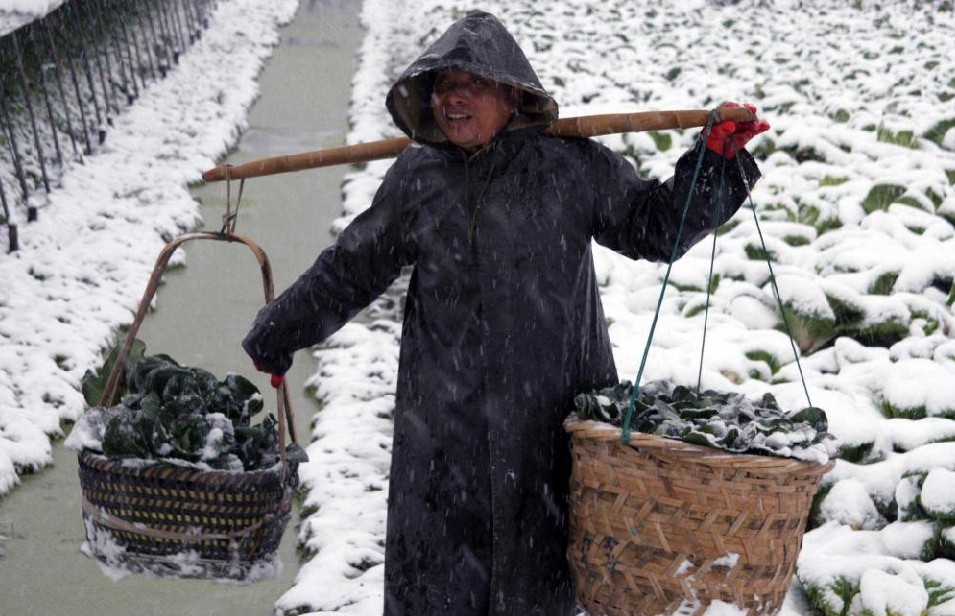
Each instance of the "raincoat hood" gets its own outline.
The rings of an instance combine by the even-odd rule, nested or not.
[[[546,126],[558,119],[558,106],[555,100],[544,90],[534,70],[516,41],[496,17],[488,13],[476,11],[456,22],[414,62],[399,77],[388,93],[385,103],[397,126],[415,141],[436,145],[449,141],[436,124],[430,102],[432,87],[436,74],[443,71],[464,71],[518,89],[522,94],[517,113],[505,130],[534,126]]]

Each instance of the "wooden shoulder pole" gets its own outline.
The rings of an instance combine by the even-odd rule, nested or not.
[[[303,153],[265,158],[234,166],[229,169],[229,179],[243,179],[342,164],[353,164],[397,156],[412,141],[405,137],[337,147]],[[706,126],[711,110],[671,110],[572,117],[558,120],[546,130],[551,134],[564,137],[588,137],[615,133],[694,128]],[[755,119],[754,115],[743,107],[720,107],[717,111],[717,120],[749,121]],[[225,181],[227,165],[221,165],[203,172],[202,179],[206,182]]]

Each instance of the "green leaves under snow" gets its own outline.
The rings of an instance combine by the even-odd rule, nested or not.
[[[127,365],[118,403],[107,407],[99,406],[108,377],[117,360],[115,348],[99,372],[87,371],[83,378],[82,389],[87,402],[92,407],[82,418],[83,428],[98,434],[103,455],[122,458],[178,460],[193,463],[203,463],[213,468],[247,470],[269,467],[278,461],[277,433],[274,418],[268,416],[255,426],[250,420],[263,409],[263,400],[257,388],[241,375],[229,374],[222,381],[206,370],[182,366],[166,355],[145,356],[145,344],[136,340]]]
[[[782,411],[774,397],[767,392],[760,400],[749,399],[742,395],[708,390],[700,391],[659,381],[643,385],[637,395],[630,424],[632,430],[733,452],[793,457],[822,461],[828,458],[826,445],[831,439],[825,412],[818,408],[808,407],[792,413]],[[574,398],[578,417],[607,422],[618,427],[623,425],[633,394],[631,382],[624,381],[619,384],[596,392],[579,394]]]

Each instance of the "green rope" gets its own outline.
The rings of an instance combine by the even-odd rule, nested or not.
[[[673,265],[677,257],[685,221],[698,180],[699,175],[706,152],[706,142],[717,114],[716,108],[710,112],[709,117],[701,138],[701,151],[695,166],[694,172],[683,210],[675,241],[661,288],[655,312],[637,376],[634,382],[626,416],[622,428],[621,443],[629,444],[631,432],[631,422],[635,408],[635,403],[639,393],[640,383],[652,342],[653,337],[658,321],[665,292]]]
[[[711,249],[711,255],[707,280],[706,298],[704,312],[703,332],[700,355],[697,384],[696,388],[698,393],[702,385],[702,377],[704,356],[708,329],[708,321],[710,302],[713,288],[712,284],[717,240],[718,234],[718,228],[713,231],[713,239]],[[722,161],[720,172],[719,194],[717,204],[717,220],[723,220],[726,158],[724,157]]]
[[[747,198],[752,211],[757,232],[770,274],[770,281],[784,325],[785,331],[789,339],[808,406],[812,405],[805,378],[787,314],[784,308],[770,258],[759,223],[755,205],[747,187]],[[749,186],[747,178],[741,164],[737,161],[740,173],[745,186]]]
[[[691,199],[695,190],[706,149],[705,145],[716,116],[716,110],[712,110],[703,132],[701,153],[697,161],[689,192],[684,207],[674,246],[662,284],[654,316],[637,375],[632,390],[627,412],[622,426],[621,443],[629,444],[631,432],[631,425],[637,399],[639,395],[641,379],[644,371],[662,306],[663,299],[682,234]],[[737,164],[747,195],[747,199],[753,214],[757,232],[770,274],[770,281],[783,322],[786,333],[790,341],[801,382],[808,405],[812,406],[811,400],[788,317],[783,305],[772,264],[759,223],[755,205],[749,187],[749,182],[741,163],[737,157]],[[716,248],[717,232],[714,231],[705,305],[704,328],[697,385],[697,391],[701,386],[704,355]],[[717,204],[718,210],[718,219],[722,219],[725,182],[725,158],[720,173],[719,196]]]

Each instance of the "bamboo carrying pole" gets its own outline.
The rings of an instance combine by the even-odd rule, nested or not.
[[[357,163],[397,156],[411,141],[408,137],[403,137],[366,143],[261,159],[235,166],[221,165],[203,172],[202,179],[207,182],[214,182],[228,179],[243,179],[335,165]],[[546,132],[560,137],[588,137],[616,133],[689,128],[706,126],[711,110],[672,110],[583,116],[561,119],[549,126]],[[744,107],[719,107],[716,120],[752,121],[756,116]]]

